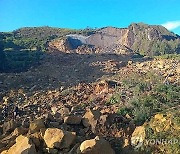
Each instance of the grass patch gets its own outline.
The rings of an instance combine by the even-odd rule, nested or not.
[[[125,106],[119,108],[118,113],[122,115],[123,116],[127,114],[128,114],[132,117],[135,122],[136,125],[141,125],[146,121],[150,120],[150,118],[154,115],[159,112],[165,112],[169,110],[170,109],[174,109],[179,105],[180,87],[176,85],[170,85],[172,84],[167,85],[162,83],[162,79],[158,76],[152,75],[152,73],[149,73],[143,76],[138,76],[138,74],[134,74],[130,77],[127,79],[123,80],[122,85],[126,94]],[[122,91],[118,93],[117,92],[116,97],[113,96],[110,100],[113,103],[121,102],[116,99],[116,98],[120,98]],[[130,97],[127,93],[131,93]]]

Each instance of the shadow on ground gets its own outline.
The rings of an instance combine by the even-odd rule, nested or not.
[[[110,76],[114,74],[118,70],[122,67],[126,66],[128,61],[132,59],[134,55],[132,54],[127,55],[107,54],[66,54],[57,52],[59,53],[49,53],[42,55],[45,57],[39,61],[39,65],[35,65],[35,66],[30,68],[24,72],[14,73],[8,72],[10,73],[0,73],[0,92],[6,92],[13,89],[18,89],[22,88],[28,91],[45,90],[58,88],[62,86],[72,86],[76,85],[81,82],[89,83],[94,82],[98,79],[104,76]],[[139,58],[139,60],[142,61],[142,58]]]

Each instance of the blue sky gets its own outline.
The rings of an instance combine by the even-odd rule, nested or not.
[[[121,27],[127,27],[130,23],[135,22],[143,22],[149,24],[162,24],[169,29],[174,32],[180,34],[180,0],[0,0],[0,31],[11,31],[17,29],[21,27],[44,26],[60,27],[75,28],[85,28],[88,26],[93,28],[98,27],[110,26]]]

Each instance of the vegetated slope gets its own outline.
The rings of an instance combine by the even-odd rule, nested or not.
[[[3,71],[4,71],[6,63],[6,57],[4,52],[3,49],[2,41],[0,41],[0,72]]]
[[[1,43],[0,45],[3,51],[1,53],[5,55],[4,58],[1,56],[3,59],[3,71],[8,72],[16,72],[25,71],[31,67],[33,66],[37,66],[38,63],[39,65],[39,60],[43,57],[43,53],[48,50],[47,49],[47,43],[51,40],[58,37],[63,37],[69,34],[77,33],[78,34],[88,35],[93,33],[93,30],[89,29],[79,30],[68,29],[62,28],[40,27],[33,27],[35,28],[25,27],[27,28],[23,28],[7,33],[1,32],[0,35],[0,39]]]
[[[171,53],[180,53],[180,37],[177,35],[173,33],[168,31],[167,29],[162,26],[151,26],[144,24],[131,24],[129,27],[129,29],[133,36],[134,40],[134,42],[131,47],[133,50],[141,54],[146,55],[153,56],[166,54]]]
[[[47,27],[31,27],[21,28],[12,32],[6,33],[1,32],[0,35],[1,36],[0,38],[3,39],[4,45],[5,50],[9,50],[7,49],[13,50],[26,49],[33,50],[44,51],[46,50],[47,42],[55,38],[61,37],[65,36],[69,34],[81,34],[88,35],[93,33],[93,30],[89,29],[79,30],[64,28],[54,28],[46,26]]]

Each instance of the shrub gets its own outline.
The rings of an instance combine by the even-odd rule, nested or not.
[[[130,77],[130,78],[123,81],[123,84],[125,88],[126,86],[126,90],[130,91],[133,93],[133,97],[129,98],[128,103],[126,103],[131,105],[119,109],[118,113],[124,116],[124,115],[128,113],[134,120],[137,125],[141,125],[152,116],[158,112],[162,112],[167,110],[173,107],[175,107],[180,104],[179,103],[180,87],[179,87],[175,85],[170,85],[162,84],[161,82],[161,78],[155,77],[149,74],[147,74],[146,78],[150,79],[149,82],[145,82],[145,77],[138,77],[138,76],[134,74],[134,76]]]
[[[119,94],[114,94],[107,102],[107,104],[114,105],[112,104],[120,103],[121,99],[121,95]]]
[[[117,113],[123,116],[125,116],[127,114],[131,115],[132,113],[131,114],[132,110],[133,109],[126,107],[122,107],[124,108],[120,108]]]

